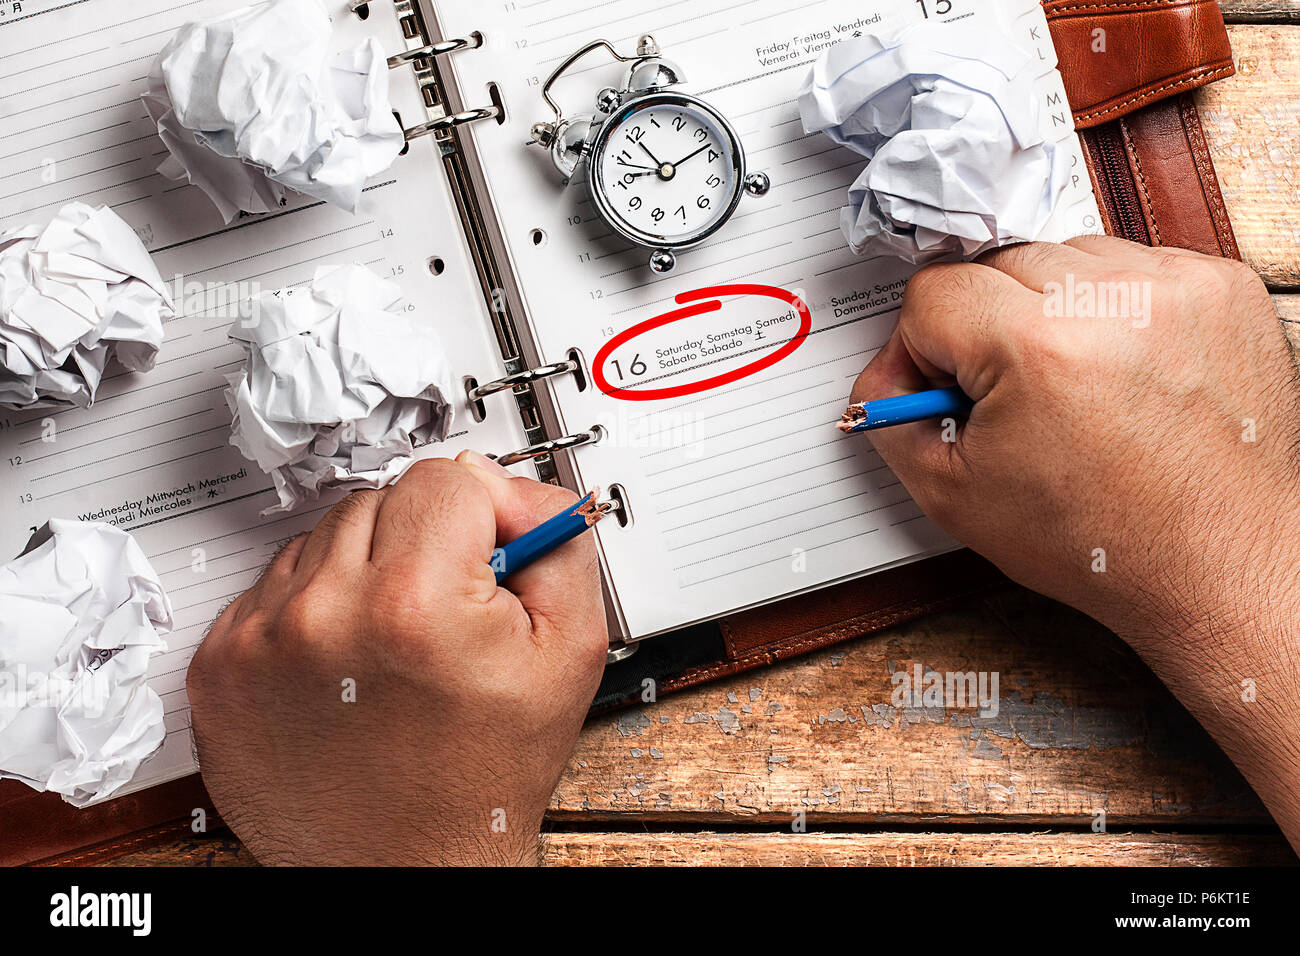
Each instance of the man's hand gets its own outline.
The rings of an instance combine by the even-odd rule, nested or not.
[[[897,330],[853,386],[853,402],[957,383],[977,402],[966,423],[923,422],[871,432],[874,445],[919,504],[936,522],[1022,584],[1081,609],[1125,637],[1233,757],[1297,846],[1300,841],[1300,544],[1300,379],[1263,283],[1242,264],[1175,249],[1153,249],[1108,237],[1083,237],[1061,245],[1035,243],[997,250],[974,264],[935,265],[916,273],[907,287]]]
[[[542,815],[571,750],[602,672],[607,640],[593,541],[585,535],[510,578],[510,591],[497,586],[488,563],[494,547],[524,533],[578,499],[567,491],[513,476],[484,457],[465,452],[458,460],[417,462],[394,487],[354,493],[328,512],[313,532],[295,539],[273,561],[257,584],[224,611],[194,657],[186,679],[199,758],[206,786],[223,818],[262,862],[334,864],[535,862]]]

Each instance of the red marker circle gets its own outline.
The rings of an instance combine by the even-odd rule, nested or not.
[[[686,306],[647,319],[621,332],[600,348],[593,361],[593,380],[602,392],[614,398],[629,401],[650,401],[687,396],[732,383],[768,368],[792,354],[801,346],[811,329],[811,312],[795,293],[777,287],[758,284],[732,284],[714,286],[680,293],[674,297],[677,304]],[[785,345],[768,355],[740,367],[693,383],[650,389],[624,388],[612,385],[605,376],[604,367],[610,356],[616,349],[643,334],[672,323],[722,309],[718,296],[755,295],[779,299],[796,309],[800,318],[799,329]]]

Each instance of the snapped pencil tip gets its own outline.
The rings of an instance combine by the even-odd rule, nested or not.
[[[575,507],[572,514],[583,516],[588,526],[593,526],[617,506],[612,502],[603,502],[599,501],[600,493],[600,486],[595,486]]]
[[[845,433],[852,433],[867,417],[867,413],[865,403],[854,403],[850,404],[835,427]]]
[[[589,530],[603,514],[612,509],[609,502],[599,502],[597,488],[580,501],[493,552],[489,562],[499,584],[511,575],[558,548],[566,542]]]
[[[846,432],[860,432],[954,415],[967,415],[975,403],[957,386],[913,392],[851,405],[842,418],[839,427]]]

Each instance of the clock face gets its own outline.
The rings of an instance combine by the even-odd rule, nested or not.
[[[741,179],[739,144],[725,121],[708,107],[681,94],[663,93],[650,95],[613,113],[596,146],[592,165],[594,198],[617,229],[636,242],[672,246],[688,245],[708,235],[728,217],[739,199]]]

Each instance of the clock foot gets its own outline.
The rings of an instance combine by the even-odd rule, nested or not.
[[[767,193],[770,187],[770,180],[766,173],[758,172],[747,175],[744,182],[744,188],[750,195],[761,196]]]
[[[652,271],[656,273],[661,274],[669,272],[675,266],[675,256],[671,251],[664,249],[656,249],[651,254],[649,260],[649,265]]]

